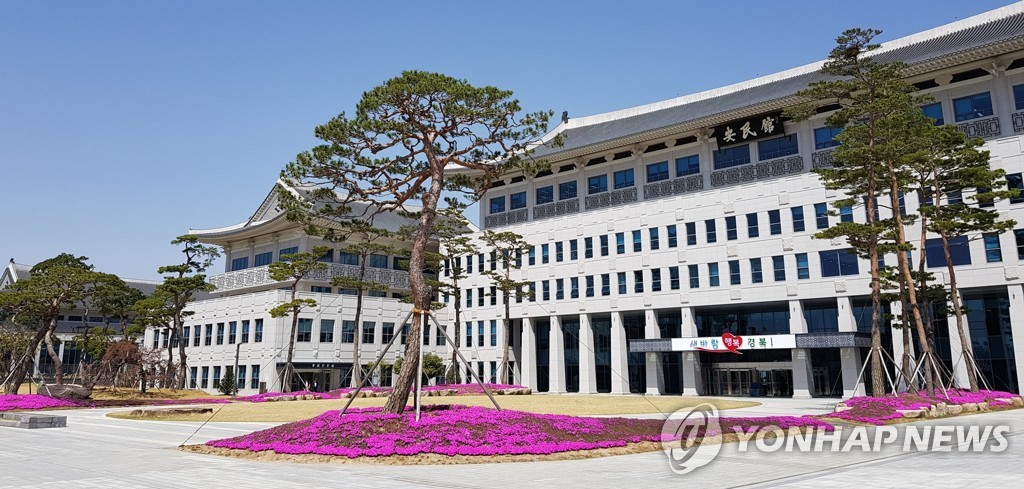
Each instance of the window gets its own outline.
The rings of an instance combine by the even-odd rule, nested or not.
[[[213,325],[208,323],[204,328],[204,346],[208,346],[212,345]]]
[[[364,321],[362,325],[361,336],[361,344],[374,344],[375,340],[375,328],[376,324],[374,322]],[[424,338],[426,339],[428,338],[428,334],[425,331]]]
[[[659,232],[659,228],[650,228],[649,230],[650,250],[658,250],[660,247]],[[634,251],[639,251],[638,249]]]
[[[689,222],[685,223],[686,239],[687,244],[689,247],[697,244],[696,222]]]
[[[923,106],[922,107],[922,111],[924,115],[934,120],[934,124],[937,126],[944,125],[944,119],[942,109],[941,102],[937,102]]]
[[[1015,229],[1014,232],[1015,241],[1019,260],[1024,260],[1024,229]]]
[[[607,175],[596,175],[598,176],[593,176],[588,179],[588,194],[595,194],[604,192],[608,190],[608,182]]]
[[[283,260],[283,256],[298,253],[298,248],[296,245],[295,247],[291,247],[279,250],[279,260]]]
[[[339,254],[339,263],[349,265],[359,265],[359,259],[358,255],[342,251]]]
[[[477,289],[477,306],[483,307],[485,304],[486,297],[485,296],[485,290],[482,286]]]
[[[369,257],[369,261],[368,266],[372,268],[377,268],[388,269],[388,258],[386,255],[372,254]]]
[[[233,271],[240,270],[248,268],[248,257],[239,257],[241,258],[236,258],[232,260],[231,270]]]
[[[727,240],[736,240],[738,237],[737,229],[737,225],[735,216],[729,216],[725,218],[727,236]]]
[[[829,250],[819,252],[819,255],[822,277],[830,277],[850,275],[855,275],[859,273],[858,260],[856,254],[850,249],[842,250]]]
[[[782,233],[781,220],[781,215],[779,210],[770,210],[768,211],[770,230],[770,235],[778,235]]]
[[[748,231],[748,238],[755,238],[759,236],[759,230],[758,217],[757,213],[750,213],[746,215]]]
[[[993,115],[993,108],[989,91],[961,98],[953,99],[953,103],[955,116],[955,121],[959,122]]]
[[[194,389],[197,388],[198,372],[198,367],[191,367],[190,372],[191,370],[190,380],[189,382],[190,388]]]
[[[510,194],[510,210],[514,210],[523,208],[527,207],[526,191]]]
[[[829,226],[828,214],[827,205],[824,203],[816,203],[814,205],[816,222],[816,226],[819,230],[823,229],[827,229]]]
[[[203,388],[207,388],[209,383],[209,367],[202,367],[202,374],[201,387]]]
[[[699,155],[692,155],[684,157],[675,160],[676,168],[676,177],[679,177],[696,174],[700,174]]]
[[[616,190],[622,188],[627,188],[632,187],[634,183],[633,178],[633,168],[626,168],[628,169],[616,171],[613,175],[615,178],[615,186]]]
[[[482,348],[485,344],[485,325],[484,321],[478,321],[477,328],[477,333],[478,339],[477,346]]]
[[[962,190],[956,190],[952,189],[947,192],[947,203],[951,205],[962,204],[963,202]]]
[[[616,233],[616,244],[617,254],[625,254],[624,233]]]
[[[497,296],[498,298],[497,290],[496,286],[491,286],[490,289],[489,293],[490,301],[490,305],[493,306],[497,305]]]
[[[553,202],[553,186],[544,186],[536,189],[535,193],[536,199],[535,205],[539,205]]]
[[[676,225],[670,225],[666,227],[667,234],[667,244],[669,248],[676,248],[678,245],[677,233],[677,229]]]
[[[644,293],[644,283],[643,272],[638,270],[639,271],[634,271],[634,293]]]
[[[490,346],[497,346],[497,320],[490,320]]]
[[[341,343],[346,344],[353,344],[355,341],[355,335],[356,325],[355,321],[343,320],[342,323],[342,328]]]
[[[185,345],[183,345],[187,347],[189,346],[189,342],[191,338],[191,327],[189,326],[184,326],[183,335]]]
[[[738,260],[732,260],[728,262],[730,277],[730,285],[741,285],[740,265]]]
[[[229,327],[228,344],[235,344],[237,336],[237,322],[233,321],[228,323]]]
[[[669,268],[670,282],[670,290],[679,290],[680,286],[679,266],[674,266]]]
[[[544,280],[543,282],[542,280],[542,300],[546,301],[550,300],[550,285],[548,280]]]
[[[784,256],[773,256],[772,258],[774,277],[775,282],[786,281],[786,274],[784,260]]]
[[[444,328],[437,328],[435,336],[435,345],[440,346],[445,346],[447,343],[447,341]]]
[[[298,320],[296,336],[296,342],[311,342],[312,334],[312,319],[304,318],[299,318]]]
[[[838,146],[839,142],[834,139],[842,130],[843,128],[823,127],[814,129],[815,145],[815,149],[818,150]]]
[[[695,289],[699,288],[699,269],[697,265],[688,265],[688,269],[689,289]]]
[[[750,163],[750,158],[749,145],[745,144],[739,146],[713,151],[714,169],[722,169],[746,164]]]
[[[999,239],[999,235],[994,233],[985,233],[983,237],[986,257],[986,261],[990,263],[998,262],[1002,262],[1002,257]]]
[[[720,285],[719,268],[717,263],[708,263],[709,285],[712,287],[716,287]]]
[[[536,261],[535,246],[530,245],[528,252],[528,265],[532,266],[535,265]],[[470,271],[471,273],[471,268]]]
[[[263,318],[255,320],[254,342],[259,343],[263,341]]]
[[[212,388],[219,388],[221,379],[221,370],[222,370],[220,366],[213,366],[213,381]]]
[[[758,142],[759,161],[767,160],[795,154],[799,152],[797,140],[797,134],[785,136]]]
[[[473,303],[473,299],[472,295],[473,293],[473,289],[471,288],[467,288],[465,292],[465,307],[467,308],[471,308]]]
[[[761,258],[751,258],[750,261],[751,275],[751,279],[752,283],[763,283],[762,265]]]
[[[601,274],[601,280],[602,284],[601,293],[602,296],[606,296],[610,295],[610,274]]]
[[[329,249],[326,253],[319,258],[318,257],[318,261],[328,263],[333,263],[334,259],[334,251],[333,249]]]
[[[217,323],[217,330],[216,345],[220,345],[224,344],[225,328],[225,323]]]
[[[793,225],[793,232],[801,232],[805,231],[804,215],[802,205],[797,207],[792,207],[791,210]]]
[[[549,253],[550,249],[550,245],[546,243],[541,245],[541,261],[543,265],[549,263],[550,259]]]
[[[647,183],[651,183],[669,179],[668,162],[664,160],[664,162],[655,163],[647,165]]]
[[[564,258],[564,247],[563,242],[560,241],[555,243],[555,262],[562,262]]]
[[[408,322],[402,325],[400,332],[400,336],[399,340],[401,344],[406,344],[407,342],[410,325]]]
[[[797,279],[810,279],[809,272],[808,257],[806,253],[799,253],[795,255],[797,264]]]
[[[243,320],[241,326],[241,343],[249,343],[250,325],[250,320]],[[186,336],[187,338],[187,331]]]
[[[705,221],[706,231],[707,243],[713,243],[717,242],[716,224],[714,219],[710,219]]]
[[[607,235],[601,235],[600,238],[600,252],[601,256],[609,256],[609,240]]]
[[[335,320],[329,319],[321,319],[319,326],[319,341],[322,343],[333,343],[334,337]]]
[[[579,298],[579,277],[570,277],[570,298],[575,299]]]
[[[586,297],[594,297],[595,293],[594,277],[589,275],[585,277],[585,282],[586,286],[585,293]]]
[[[479,253],[478,255],[477,253],[477,264],[480,271],[483,272],[485,268],[485,260],[484,255],[483,253]]]
[[[1018,195],[1009,199],[1011,204],[1024,203],[1024,180],[1021,173],[1006,174],[1008,190],[1012,191],[1016,189],[1019,191]]]
[[[395,323],[386,322],[382,324],[382,336],[381,340],[383,344],[388,344],[393,340],[395,331]]]
[[[559,183],[559,200],[563,200],[572,199],[577,197],[577,183],[574,179],[574,181]]]
[[[1024,84],[1018,85],[1012,87],[1013,94],[1015,106],[1015,110],[1024,110]]]
[[[655,268],[651,270],[652,282],[651,289],[654,293],[662,290],[661,281],[661,272],[659,268]]]
[[[584,258],[593,258],[593,237],[584,237]]]
[[[625,272],[618,272],[617,274],[618,290],[618,294],[627,294],[627,278]]]
[[[569,241],[570,247],[570,260],[578,260],[578,240],[574,239]]]
[[[465,343],[465,347],[472,347],[473,343],[472,339],[473,337],[472,330],[473,332],[472,326],[472,322],[467,322],[466,325]]]
[[[328,293],[328,294],[332,293],[332,289],[331,287],[319,286],[311,286],[311,292],[318,293]]]
[[[633,251],[636,252],[642,252],[642,238],[640,229],[632,231],[632,235]]]
[[[490,199],[490,214],[495,214],[505,212],[505,196],[495,197]]]
[[[269,265],[273,260],[273,252],[267,252],[255,255],[255,266],[260,266]]]
[[[560,300],[564,299],[564,279],[559,278],[555,280],[555,299]]]
[[[853,215],[853,211],[852,206],[842,206],[839,210],[840,218],[840,222],[854,222]]]
[[[260,365],[251,365],[250,367],[251,375],[250,379],[251,385],[250,383],[250,388],[255,389],[259,389],[260,373]]]
[[[970,253],[968,240],[966,236],[956,236],[948,239],[950,258],[953,266],[964,265],[968,265],[972,263]],[[939,238],[927,239],[925,246],[926,258],[926,263],[928,267],[947,267],[942,240]]]

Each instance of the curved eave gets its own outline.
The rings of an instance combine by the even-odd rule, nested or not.
[[[190,230],[189,233],[198,237],[200,242],[222,246],[226,246],[230,242],[246,239],[253,239],[271,233],[290,230],[299,226],[295,223],[287,220],[283,213],[268,220],[255,223],[244,223],[229,227],[201,230]]]

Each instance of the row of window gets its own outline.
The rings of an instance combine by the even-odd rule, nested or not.
[[[476,346],[482,347],[488,344],[493,347],[497,346],[498,328],[498,320],[489,320],[489,344],[486,340],[485,329],[485,321],[477,321],[477,333],[474,337],[473,331],[473,322],[466,322],[465,327],[464,346],[468,348],[474,346],[474,338],[476,339]],[[510,336],[509,341],[510,347],[513,346],[513,338]]]
[[[366,265],[371,268],[406,270],[408,259],[404,257],[375,254],[369,254]],[[319,261],[327,263],[335,263],[358,266],[360,262],[359,255],[337,250],[337,261],[335,261],[335,250],[331,248]],[[268,265],[273,262],[273,252],[266,252],[254,255],[254,267]],[[233,258],[230,266],[232,271],[249,268],[249,256]],[[278,259],[286,255],[298,253],[298,247],[289,247],[278,251]]]
[[[191,389],[202,388],[212,388],[216,389],[220,387],[222,368],[221,366],[216,366],[210,367],[206,366],[204,367],[190,367],[190,375],[189,384]],[[238,370],[236,373],[235,385],[240,389],[245,389],[247,385],[251,389],[258,389],[260,378],[260,365],[254,364],[247,367],[246,365],[238,365]],[[213,374],[211,386],[210,379],[211,369]],[[227,372],[229,367],[225,366],[222,371]],[[247,378],[247,373],[252,376]]]
[[[264,321],[261,317],[253,321],[247,320],[202,325],[184,326],[183,331],[186,347],[190,346],[194,347],[205,346],[228,344],[245,343],[250,343],[250,330],[252,334],[252,342],[257,343],[263,342],[264,330]],[[152,341],[154,348],[162,347],[166,348],[168,341],[168,333],[165,329],[161,334],[154,334]],[[177,346],[177,334],[172,334],[170,340],[173,347]],[[249,325],[253,326],[251,331]]]
[[[296,342],[302,343],[313,342],[313,338],[318,338],[320,343],[334,343],[335,337],[338,332],[335,320],[331,319],[320,319],[314,332],[314,320],[309,318],[300,318],[297,325]],[[356,340],[356,321],[342,320],[340,326],[340,344],[354,344]],[[372,321],[364,321],[360,329],[359,342],[363,344],[377,344],[376,329],[376,323]],[[391,322],[383,322],[381,326],[380,344],[386,344],[391,342],[396,332],[396,324]],[[435,333],[434,346],[443,346],[447,343],[444,333],[438,329]],[[405,323],[399,331],[401,344],[405,344],[407,340],[409,325]],[[431,345],[431,327],[429,323],[423,333],[424,345]]]

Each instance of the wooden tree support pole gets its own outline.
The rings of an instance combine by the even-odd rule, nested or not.
[[[384,349],[378,357],[368,375],[363,376],[360,385],[352,392],[350,397],[338,416],[343,416],[354,400],[371,377],[374,370],[379,367],[385,356],[393,345],[395,341],[401,334],[401,328],[397,334],[393,334],[391,339],[387,344]],[[411,310],[400,324],[404,327],[404,324],[409,320],[413,313]],[[361,366],[355,366],[354,364],[353,368],[361,368]]]
[[[481,387],[484,392],[498,411],[503,411],[491,392],[486,386],[482,380],[472,368],[470,364],[462,354],[460,350],[456,348],[455,350],[458,356],[467,367],[471,375]],[[434,324],[444,335],[447,341],[450,343],[452,342],[445,329],[439,324],[432,314],[430,317]]]

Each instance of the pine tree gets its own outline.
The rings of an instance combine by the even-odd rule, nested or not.
[[[282,392],[289,392],[294,371],[293,361],[299,315],[304,308],[316,307],[317,303],[314,299],[297,298],[298,283],[315,271],[325,269],[327,265],[319,260],[326,255],[330,248],[325,246],[318,246],[307,252],[282,255],[280,261],[272,263],[268,266],[270,276],[273,280],[281,282],[291,281],[291,290],[290,301],[277,305],[269,311],[272,318],[280,318],[288,315],[292,317],[289,339],[289,343],[284,374],[281,381]]]

